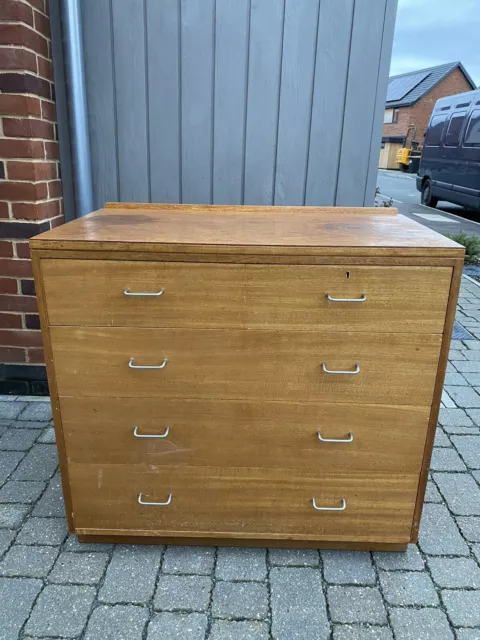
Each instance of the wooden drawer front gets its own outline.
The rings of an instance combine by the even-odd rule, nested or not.
[[[302,329],[317,329],[327,331],[357,331],[427,333],[442,333],[444,324],[452,271],[450,267],[431,267],[323,266],[290,266],[248,265],[246,272],[247,279],[246,294],[246,322],[248,327],[255,328],[280,327]],[[361,300],[365,296],[365,301],[354,302],[328,301],[327,293],[333,298]]]
[[[168,465],[292,468],[333,473],[350,471],[395,473],[420,473],[430,408],[396,407],[364,405],[237,402],[227,401],[171,400],[121,398],[64,398],[60,400],[67,457],[69,462],[82,463]],[[319,440],[318,431],[323,439],[343,439],[351,442],[325,442]],[[135,426],[137,436],[167,435],[161,438],[135,437]]]
[[[185,327],[242,327],[244,312],[244,265],[193,264],[156,262],[81,260],[42,260],[42,266],[49,321],[50,325]],[[126,289],[134,293],[152,293],[164,290],[161,296],[127,296],[123,293]]]
[[[80,396],[181,397],[223,399],[248,399],[381,404],[402,404],[426,406],[431,404],[441,339],[440,335],[290,332],[108,328],[52,327],[51,334],[59,396]],[[322,372],[322,361],[331,370],[353,370],[359,363],[360,373],[356,375],[333,375]],[[168,364],[161,370],[133,370],[127,365],[133,356],[135,366],[160,366],[168,357]]]
[[[41,260],[50,325],[172,327],[210,327],[316,329],[326,331],[357,331],[431,333],[442,333],[452,269],[448,267],[303,266],[231,265],[89,260]],[[125,291],[151,293],[165,290],[161,296],[125,296]],[[327,294],[334,298],[347,299],[366,297],[365,302],[335,302],[327,300]]]
[[[334,476],[319,474],[315,476],[288,469],[229,469],[202,467],[166,467],[162,469],[136,466],[69,464],[76,533],[124,532],[147,535],[185,535],[290,538],[377,541],[402,541],[409,540],[418,480],[418,475],[393,474],[359,475],[349,474]],[[344,511],[318,511],[313,508],[312,497],[320,507],[339,507],[344,497],[347,505]],[[144,502],[167,502],[171,493],[171,502],[166,506],[147,506],[138,504],[139,493]]]

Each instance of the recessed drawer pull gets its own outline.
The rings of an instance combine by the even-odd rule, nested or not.
[[[164,359],[161,365],[133,365],[135,358],[131,357],[128,364],[129,368],[134,369],[162,369],[166,366],[168,362],[168,358],[164,358]]]
[[[360,298],[334,298],[329,294],[331,293],[327,293],[326,296],[329,301],[336,302],[354,303],[358,302],[362,302],[366,301],[367,297],[365,293],[364,292]]]
[[[164,289],[162,289],[158,292],[149,293],[147,292],[130,292],[128,288],[124,290],[124,295],[127,296],[151,297],[157,297],[163,295],[164,291]]]
[[[323,372],[329,374],[353,375],[355,375],[359,373],[360,372],[360,368],[359,363],[355,364],[355,369],[350,371],[346,370],[328,370],[324,362],[321,363],[321,364]]]
[[[313,506],[314,509],[320,511],[344,511],[346,508],[346,500],[342,497],[341,506],[339,507],[318,507],[316,504],[315,498],[312,498],[312,502]]]
[[[323,442],[334,443],[349,443],[353,441],[353,434],[354,433],[350,432],[348,438],[344,439],[331,439],[323,438],[321,435],[320,431],[317,431],[317,435],[319,440]]]
[[[140,438],[164,438],[168,436],[169,432],[169,427],[167,427],[163,434],[139,434],[138,431],[138,426],[135,426],[133,432],[135,437]]]
[[[167,501],[163,502],[153,502],[145,501],[141,498],[143,494],[141,492],[138,496],[138,503],[142,505],[151,506],[166,506],[170,504],[172,500],[172,494],[169,494]]]

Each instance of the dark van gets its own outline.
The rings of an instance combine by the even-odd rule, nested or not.
[[[421,203],[434,208],[440,199],[466,207],[480,210],[480,89],[439,99],[436,103],[426,133],[416,184],[421,194]]]

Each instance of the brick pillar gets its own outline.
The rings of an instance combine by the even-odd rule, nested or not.
[[[48,13],[48,0],[0,0],[0,364],[0,393],[40,393],[43,385],[30,382],[44,380],[44,360],[28,245],[28,238],[63,223],[63,203],[59,170],[49,18]]]

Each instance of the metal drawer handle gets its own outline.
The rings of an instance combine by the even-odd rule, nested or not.
[[[162,289],[158,292],[149,293],[145,292],[130,292],[128,288],[124,290],[124,295],[126,296],[130,296],[151,297],[156,297],[160,296],[164,294],[164,289]]]
[[[159,435],[155,434],[139,434],[138,431],[138,426],[134,426],[134,430],[133,432],[135,437],[140,438],[164,438],[168,436],[169,432],[169,427],[167,427],[164,433]]]
[[[164,359],[161,365],[133,365],[135,358],[131,357],[128,364],[129,368],[134,369],[162,369],[166,366],[168,362],[168,358],[164,358]]]
[[[166,506],[170,504],[172,500],[172,494],[169,494],[167,501],[163,502],[151,502],[145,501],[141,498],[143,494],[141,492],[138,496],[138,503],[142,505],[151,506]]]
[[[351,371],[341,370],[328,370],[324,362],[321,363],[321,364],[323,372],[329,374],[353,375],[355,375],[359,373],[360,372],[360,368],[359,363],[355,364],[355,369]]]
[[[346,508],[346,500],[342,497],[341,506],[339,507],[318,507],[316,504],[315,498],[312,498],[312,504],[314,509],[320,511],[344,511]]]
[[[334,298],[329,294],[331,293],[327,293],[326,296],[329,301],[336,302],[343,302],[350,303],[362,302],[366,301],[367,297],[365,293],[364,292],[360,298]]]
[[[353,434],[354,433],[350,432],[348,438],[344,439],[331,439],[323,438],[321,435],[320,431],[317,431],[317,435],[319,440],[323,442],[334,443],[349,443],[353,441]]]

